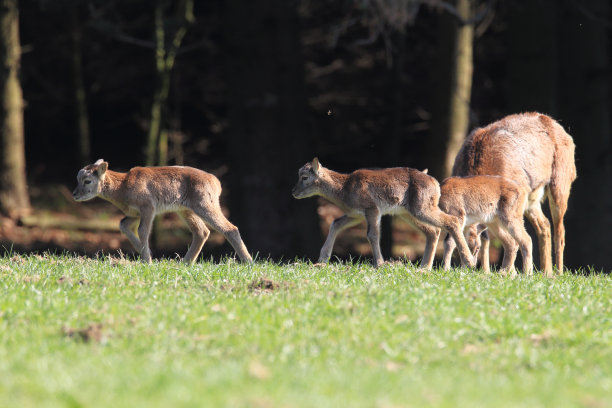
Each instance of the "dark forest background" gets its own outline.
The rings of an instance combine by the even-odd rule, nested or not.
[[[18,18],[20,53],[18,79],[23,91],[23,131],[26,183],[31,187],[57,183],[73,189],[79,167],[103,157],[114,170],[126,170],[136,165],[185,164],[218,174],[224,186],[223,200],[251,252],[282,258],[317,256],[322,241],[315,199],[296,201],[289,195],[299,167],[317,155],[325,166],[343,172],[362,167],[406,166],[427,169],[439,179],[445,177],[459,142],[472,129],[516,112],[536,110],[553,116],[575,138],[578,173],[567,212],[566,262],[569,267],[592,265],[609,271],[612,266],[612,166],[611,101],[612,8],[608,0],[205,0],[147,1],[91,0],[2,0],[2,36],[7,40],[6,18]],[[7,182],[16,139],[9,142],[5,125],[0,179],[3,190],[18,188]],[[4,214],[15,218],[29,203],[26,198],[15,204],[0,191]],[[1,76],[10,77],[10,46],[4,45],[0,53],[5,63]],[[389,257],[390,235],[387,224],[384,255]],[[4,92],[5,112],[11,96]]]

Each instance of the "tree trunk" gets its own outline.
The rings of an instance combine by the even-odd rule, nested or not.
[[[72,27],[71,33],[72,41],[72,69],[74,115],[76,136],[76,141],[79,164],[83,166],[87,164],[91,163],[91,142],[89,126],[89,118],[87,110],[87,106],[86,93],[83,78],[83,72],[81,46],[81,30],[77,4],[72,4],[70,12],[70,23]]]
[[[568,267],[581,267],[592,265],[599,271],[602,267],[608,273],[612,268],[612,259],[610,255],[610,243],[612,239],[612,152],[610,86],[610,53],[609,32],[602,22],[586,18],[572,7],[564,10],[558,19],[560,26],[560,42],[565,49],[559,54],[560,84],[560,119],[566,130],[573,136],[576,146],[577,179],[571,192],[567,216],[566,257]],[[583,0],[579,5],[604,21],[612,19],[612,11],[608,0]]]
[[[473,67],[473,35],[474,29],[472,24],[462,25],[457,18],[448,14],[443,14],[440,18],[438,51],[439,61],[437,65],[436,87],[431,129],[428,147],[428,162],[431,163],[430,174],[439,179],[449,176],[457,153],[461,146],[469,129],[469,120]],[[471,18],[472,0],[455,0],[455,6],[460,16],[465,22]]]
[[[173,36],[170,44],[166,44],[166,29],[164,23],[164,0],[156,0],[154,7],[155,68],[155,78],[153,99],[151,105],[149,130],[146,143],[145,166],[166,166],[168,162],[168,131],[165,127],[167,120],[167,102],[170,88],[171,76],[175,61],[176,55],[189,26],[194,20],[193,10],[194,0],[183,0],[178,4],[176,20],[181,22]],[[152,240],[158,245],[161,218],[157,217],[153,223]]]
[[[268,0],[257,2],[245,2],[241,0],[227,0],[225,6],[226,64],[230,128],[229,133],[230,179],[229,192],[231,199],[230,218],[239,228],[249,250],[264,258],[268,255],[290,257],[295,255],[315,257],[322,242],[315,205],[316,199],[296,200],[291,197],[291,188],[297,180],[297,169],[314,156],[314,152],[307,142],[306,103],[296,2],[284,0]]]
[[[156,46],[155,53],[155,87],[150,116],[150,125],[147,140],[145,161],[147,166],[158,165],[167,165],[168,140],[167,130],[163,128],[166,120],[166,106],[170,87],[171,73],[174,66],[176,55],[189,26],[194,20],[193,10],[194,0],[183,0],[178,4],[176,20],[181,22],[170,43],[166,45],[166,30],[164,24],[164,0],[156,0],[154,9],[155,41]]]
[[[165,30],[163,20],[163,0],[156,0],[154,14],[154,34],[156,47],[155,50],[155,80],[153,100],[151,105],[149,130],[147,139],[145,165],[152,166],[158,163],[158,145],[160,138],[160,133],[162,126],[162,114],[163,106],[167,97],[169,85],[169,73],[166,68],[166,59]]]
[[[392,40],[394,44],[393,63],[388,73],[388,91],[392,97],[391,113],[389,122],[389,126],[385,133],[388,137],[385,141],[384,157],[380,161],[381,165],[388,167],[405,166],[407,165],[400,156],[400,143],[402,136],[402,119],[405,115],[406,104],[404,94],[404,85],[402,78],[406,55],[406,34],[402,31],[397,31],[392,34]],[[393,257],[393,226],[395,217],[386,216],[381,219],[381,238],[380,243],[383,256],[388,257]]]
[[[18,73],[21,53],[18,28],[18,5],[16,0],[1,0],[0,5],[0,59],[2,63],[0,67],[0,178],[0,213],[10,216],[16,217],[28,210],[30,205],[27,190],[25,171],[25,156],[23,118],[23,100],[21,87],[18,78]]]

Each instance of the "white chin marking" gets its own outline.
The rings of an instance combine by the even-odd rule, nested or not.
[[[93,196],[91,197],[86,197],[82,196],[80,197],[75,197],[75,201],[80,202],[87,201],[93,198]]]
[[[311,195],[308,194],[303,192],[299,192],[301,193],[293,194],[294,198],[299,199],[307,198],[311,196]]]

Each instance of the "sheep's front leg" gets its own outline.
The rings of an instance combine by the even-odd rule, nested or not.
[[[320,255],[318,261],[320,263],[324,263],[328,261],[331,255],[336,238],[339,233],[344,230],[358,224],[362,221],[358,218],[353,218],[346,215],[338,218],[333,221],[330,227],[328,235],[324,244],[321,250]]]
[[[135,250],[140,252],[142,248],[142,244],[140,240],[135,233],[136,226],[139,220],[139,217],[133,217],[125,216],[120,222],[119,226],[120,230],[128,239],[132,245],[135,249]]]

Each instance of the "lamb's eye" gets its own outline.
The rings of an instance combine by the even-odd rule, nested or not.
[[[84,184],[91,184],[91,180],[86,180],[85,179]]]
[[[308,176],[302,176],[302,181],[304,181],[308,180]]]

